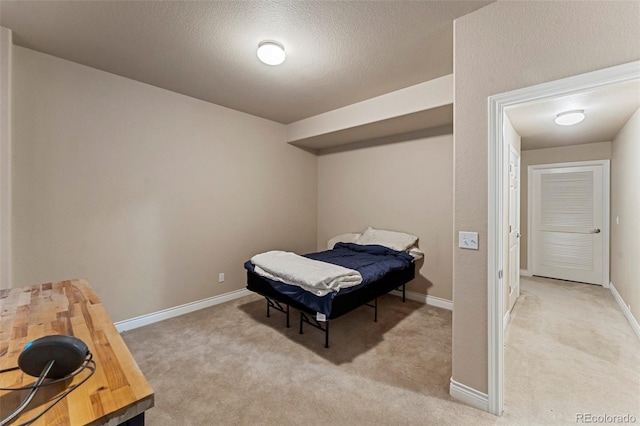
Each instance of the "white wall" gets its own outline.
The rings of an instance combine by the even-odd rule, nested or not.
[[[420,268],[416,278],[406,289],[452,301],[452,287],[451,282],[452,262],[453,160],[452,136],[448,126],[445,134],[438,134],[443,129],[433,129],[429,135],[393,143],[361,143],[354,146],[326,151],[318,157],[318,247],[324,249],[327,240],[336,235],[348,232],[362,232],[368,226],[405,232],[419,236],[419,247],[425,252],[425,259],[416,263]]]
[[[637,322],[640,318],[640,285],[638,284],[640,275],[640,249],[637,244],[640,239],[640,192],[639,188],[640,180],[640,110],[638,110],[613,140],[612,145],[611,170],[611,281],[629,309]],[[619,224],[615,221],[619,217]]]
[[[455,214],[454,231],[479,231],[480,251],[454,249],[454,269],[453,276],[455,309],[453,313],[453,379],[480,392],[488,392],[488,284],[487,280],[488,174],[488,97],[513,90],[633,61],[640,59],[640,3],[636,2],[495,2],[456,20],[454,27],[454,69],[455,89],[454,102]]]
[[[316,248],[317,157],[286,143],[286,126],[16,46],[14,50],[13,119],[14,170],[13,287],[80,277],[88,277],[115,322],[245,287],[246,283],[243,263],[255,253],[277,248],[305,253]],[[225,284],[217,283],[220,272],[227,274]]]

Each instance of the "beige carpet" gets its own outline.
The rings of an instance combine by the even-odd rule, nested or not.
[[[514,424],[575,424],[579,413],[597,415],[635,415],[636,423],[640,423],[640,343],[609,290],[599,286],[550,279],[521,277],[521,295],[513,309],[511,322],[507,330],[505,350],[505,385],[504,418]]]
[[[452,400],[448,392],[451,373],[451,312],[409,301],[403,304],[397,296],[385,296],[379,300],[379,323],[373,323],[373,309],[364,306],[331,323],[331,349],[324,349],[322,332],[306,326],[304,335],[298,335],[297,316],[292,310],[292,327],[286,330],[283,314],[276,312],[266,319],[264,298],[251,296],[124,333],[123,337],[155,391],[155,407],[146,413],[148,425],[412,425],[575,424],[575,413],[612,414],[638,411],[638,356],[640,345],[607,290],[592,286],[535,279],[522,281],[522,296],[515,309],[506,344],[505,414],[498,418]]]
[[[292,317],[292,327],[287,330],[283,313],[276,312],[269,318],[265,318],[265,300],[257,296],[251,296],[124,333],[123,337],[155,391],[155,407],[147,412],[148,425],[303,425],[427,425],[493,424],[494,417],[452,400],[448,393],[451,373],[451,315],[449,311],[409,301],[403,304],[400,298],[390,295],[379,299],[379,323],[373,323],[373,308],[363,307],[331,322],[331,348],[325,350],[323,333],[307,325],[303,336],[298,333],[297,311]]]

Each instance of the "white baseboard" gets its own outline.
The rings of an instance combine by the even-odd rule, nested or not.
[[[174,307],[114,323],[115,327],[120,333],[167,319],[182,315],[229,301],[252,294],[248,289],[242,289],[234,291]]]
[[[114,323],[115,326],[119,333],[155,323],[167,319],[182,315],[219,304],[245,296],[252,294],[248,289],[242,289],[220,295],[174,307]],[[406,297],[407,299],[450,310],[454,309],[452,301],[432,296],[428,296],[417,292],[406,291]],[[397,292],[391,293],[401,297],[401,293]]]
[[[420,293],[409,291],[404,292],[407,299],[433,306],[453,311],[453,302],[449,300],[427,295]],[[402,297],[402,293],[394,291],[389,293],[390,294],[400,297]]]
[[[503,321],[503,330],[507,330],[506,329],[509,323],[510,319],[510,314],[511,310],[508,310],[504,316]]]
[[[617,302],[622,310],[626,318],[630,324],[637,337],[640,339],[640,325],[616,289],[612,282],[609,283],[609,288],[614,298]]]
[[[529,277],[533,275],[526,269],[520,269],[520,274],[521,276],[525,276]]]
[[[475,408],[488,412],[488,395],[478,391],[463,384],[456,382],[452,377],[450,380],[450,395],[454,398]]]

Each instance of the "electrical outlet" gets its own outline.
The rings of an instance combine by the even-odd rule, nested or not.
[[[225,274],[224,273],[220,273],[219,276],[219,283],[220,283],[224,282],[225,278]]]
[[[459,247],[465,249],[470,249],[477,250],[479,249],[478,238],[478,232],[469,232],[459,231]]]

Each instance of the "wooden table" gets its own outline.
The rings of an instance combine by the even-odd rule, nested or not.
[[[73,280],[0,291],[0,370],[16,366],[18,356],[27,343],[42,336],[64,334],[75,336],[87,344],[97,365],[95,373],[90,379],[67,396],[37,421],[33,425],[139,425],[144,423],[144,411],[154,406],[154,393],[149,385],[95,293],[86,280]],[[69,386],[80,381],[89,371],[85,371],[71,380],[41,388],[27,408],[15,421],[17,425],[35,416],[52,400]],[[4,418],[14,410],[26,395],[26,391],[0,391],[0,419]],[[32,384],[36,379],[18,370],[0,373],[0,387],[14,387]]]

